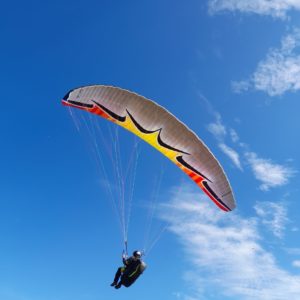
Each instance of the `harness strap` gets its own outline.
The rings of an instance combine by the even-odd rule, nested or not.
[[[140,266],[141,265],[138,265],[135,271],[128,276],[128,277],[132,277],[133,275],[137,273],[138,269]]]

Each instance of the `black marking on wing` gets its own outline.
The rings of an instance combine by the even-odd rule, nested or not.
[[[190,154],[186,152],[173,147],[167,144],[162,140],[160,135],[162,130],[162,128],[156,129],[158,130],[150,131],[142,127],[134,118],[128,110],[126,110],[128,114],[132,121],[138,129],[140,131],[145,134],[151,134],[157,132],[159,132],[157,140],[159,144],[165,148],[170,149],[170,150],[185,154],[190,155]]]
[[[158,143],[165,148],[181,153],[188,155],[190,155],[189,153],[182,150],[180,150],[167,144],[162,140],[161,135],[162,128],[155,130],[150,131],[141,126],[127,109],[126,108],[127,113],[138,130],[145,134],[152,134],[156,132],[159,132],[157,139]],[[94,103],[109,115],[116,120],[120,121],[121,122],[125,122],[126,120],[126,116],[121,116],[110,110],[101,104],[93,100],[90,100]],[[75,101],[69,100],[68,101],[69,103],[82,107],[91,108],[94,106],[91,104],[87,104]],[[67,100],[68,96],[68,93],[66,97]]]
[[[161,133],[162,128],[161,130],[160,128],[158,138],[158,143],[162,146],[171,150],[185,154],[190,155],[189,153],[175,148],[163,142],[160,135]]]
[[[211,195],[219,202],[230,211],[232,210],[218,197],[218,196],[211,188],[206,181],[203,181],[203,184],[204,186]]]
[[[76,101],[70,100],[65,101],[67,102],[74,105],[81,107],[88,108],[93,108],[93,104],[88,104]]]
[[[120,116],[110,110],[104,106],[97,102],[93,100],[91,101],[93,102],[103,110],[109,115],[113,118],[121,122],[125,122],[126,118],[126,116]]]
[[[127,109],[126,110],[129,116],[133,122],[134,124],[138,129],[140,131],[145,134],[151,134],[153,133],[161,130],[161,128],[153,131],[150,131],[144,128],[138,123]]]
[[[182,156],[178,156],[177,158],[176,156],[176,160],[184,166],[191,170],[192,171],[196,173],[210,182],[213,182],[203,174],[197,170],[185,161]]]
[[[63,100],[67,101],[69,97],[70,93],[74,91],[74,89],[70,90],[63,98]],[[70,101],[69,100],[69,102],[70,102]]]

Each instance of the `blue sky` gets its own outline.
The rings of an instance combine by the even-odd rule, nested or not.
[[[300,292],[299,148],[300,35],[300,0],[249,1],[227,0],[189,1],[93,1],[10,2],[3,4],[0,15],[2,95],[0,125],[1,139],[0,240],[0,298],[4,300],[117,299],[178,299],[182,300],[227,299],[296,299]],[[119,264],[123,245],[119,228],[94,157],[89,142],[78,132],[69,112],[59,101],[72,88],[90,84],[108,84],[134,91],[158,102],[190,127],[209,147],[222,164],[233,188],[238,208],[232,213],[222,213],[173,165],[147,146],[139,143],[140,151],[129,232],[129,247],[131,251],[140,246],[145,234],[144,229],[149,199],[158,181],[162,182],[156,194],[157,207],[153,220],[153,228],[168,224],[168,228],[146,259],[149,268],[136,284],[129,289],[114,290],[109,285]],[[120,130],[120,139],[129,150],[133,140]],[[105,122],[99,119],[107,141],[109,136]]]

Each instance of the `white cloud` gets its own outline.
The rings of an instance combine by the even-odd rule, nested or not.
[[[241,93],[245,91],[247,91],[251,88],[251,84],[249,80],[245,80],[241,81],[233,81],[231,84],[231,85],[233,92],[237,93]]]
[[[282,39],[281,48],[277,49],[270,49],[265,59],[260,62],[259,63],[256,70],[249,80],[245,80],[238,82],[233,82],[232,85],[233,91],[238,92],[246,91],[251,88],[268,93],[271,96],[276,96],[281,95],[288,91],[298,91],[300,87],[300,30],[296,28],[293,33],[289,34]]]
[[[264,224],[276,237],[281,238],[283,237],[283,233],[285,229],[286,225],[288,221],[287,215],[287,211],[283,204],[272,202],[260,202],[255,205],[255,209],[257,214],[261,219],[262,224]]]
[[[300,248],[286,248],[284,249],[288,254],[293,255],[300,255]]]
[[[235,143],[239,141],[239,137],[237,133],[234,129],[231,128],[229,131],[230,133],[231,140]]]
[[[238,169],[242,170],[242,168],[240,160],[239,155],[236,151],[225,144],[224,143],[220,143],[219,146],[222,151],[231,159],[234,164]]]
[[[224,141],[227,135],[227,129],[225,125],[223,125],[221,115],[217,112],[212,110],[212,107],[211,110],[216,119],[215,122],[210,123],[207,127],[208,131],[213,134],[213,135],[220,143],[219,142],[219,147],[223,152],[225,154],[231,159],[234,164],[238,169],[242,170],[242,166],[240,161],[239,154],[238,152],[224,143]],[[234,142],[238,141],[238,136],[235,130],[233,129],[229,129],[229,133],[231,138]]]
[[[208,3],[209,12],[212,14],[217,13],[223,11],[229,11],[231,12],[238,11],[242,13],[249,13],[261,15],[269,15],[275,18],[287,19],[287,11],[294,9],[300,10],[300,0],[242,0],[244,1],[238,0],[210,0]]]
[[[300,268],[300,260],[296,260],[295,261],[294,260],[292,264],[295,268],[296,267]]]
[[[279,267],[273,254],[264,249],[258,227],[257,219],[244,219],[235,213],[225,213],[220,211],[206,199],[199,197],[199,193],[195,193],[186,187],[179,193],[175,193],[171,202],[165,206],[165,213],[162,217],[170,223],[170,231],[176,235],[183,247],[186,258],[191,264],[184,277],[193,288],[190,296],[194,299],[212,299],[220,297],[227,297],[231,299],[250,300],[272,300],[297,299],[300,293],[300,276],[296,276]]]
[[[208,131],[214,135],[216,139],[220,140],[220,141],[224,139],[227,133],[226,127],[222,124],[222,122],[220,114],[216,113],[215,112],[216,120],[216,121],[212,123],[210,123],[207,127]]]
[[[260,158],[253,152],[246,152],[245,155],[248,161],[257,180],[261,181],[260,189],[266,191],[271,188],[281,186],[287,184],[289,180],[295,172],[291,168],[281,165],[273,163],[271,160],[267,159]]]
[[[243,170],[242,160],[241,160],[240,156],[245,157],[247,162],[251,169],[255,178],[262,183],[259,188],[264,191],[268,191],[272,188],[282,186],[288,183],[290,179],[296,172],[296,171],[289,167],[274,163],[269,159],[260,158],[256,153],[250,151],[248,145],[240,141],[239,135],[237,134],[236,130],[232,128],[228,128],[223,124],[221,115],[216,111],[213,108],[209,101],[203,96],[201,96],[209,109],[210,113],[214,116],[216,120],[207,126],[208,131],[218,140],[220,149],[228,156],[239,170]],[[237,146],[241,154],[235,149],[224,143],[228,135],[228,132],[231,140]]]

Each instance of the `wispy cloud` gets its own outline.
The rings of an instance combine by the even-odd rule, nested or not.
[[[224,11],[233,12],[237,11],[243,13],[255,14],[262,15],[268,15],[277,18],[286,19],[288,11],[292,10],[292,9],[296,10],[300,10],[300,2],[296,0],[242,0],[244,1],[236,0],[210,0],[208,3],[209,13],[213,14]]]
[[[194,289],[191,293],[191,297],[198,299],[218,298],[219,296],[245,300],[251,299],[262,300],[296,299],[300,293],[300,276],[295,276],[279,266],[274,255],[264,248],[259,230],[257,218],[244,219],[235,213],[225,214],[218,210],[205,199],[199,199],[199,194],[186,187],[178,193],[174,192],[172,201],[165,206],[165,213],[162,217],[169,222],[171,232],[175,234],[183,246],[186,258],[191,264],[191,270],[188,270],[184,277]]]
[[[242,170],[242,165],[241,165],[239,153],[231,147],[225,144],[224,140],[225,140],[228,131],[225,125],[223,124],[221,116],[218,112],[213,111],[213,115],[215,116],[215,121],[210,123],[207,127],[208,131],[217,139],[219,143],[219,147],[225,155],[227,155],[233,163],[238,169]],[[232,140],[236,141],[238,140],[238,136],[235,130],[231,129],[229,129],[229,133]]]
[[[227,133],[226,127],[223,125],[221,117],[219,113],[215,113],[216,120],[208,125],[207,128],[209,132],[213,134],[216,139],[220,141],[223,141]]]
[[[240,170],[244,170],[248,166],[257,180],[261,183],[259,187],[262,190],[267,191],[273,188],[287,184],[291,178],[296,172],[295,170],[287,166],[276,163],[269,159],[259,157],[255,152],[248,150],[251,148],[243,142],[242,142],[236,130],[226,126],[223,122],[221,114],[216,111],[211,104],[208,99],[201,95],[201,99],[205,102],[210,114],[216,119],[208,125],[207,130],[216,138],[219,147],[225,155],[227,155],[236,167]],[[229,136],[232,147],[231,145],[229,147],[227,142]]]
[[[255,208],[257,214],[260,218],[262,223],[266,226],[268,230],[272,232],[275,236],[279,238],[283,238],[284,231],[287,224],[289,220],[288,221],[287,215],[287,211],[284,205],[280,203],[270,202],[265,201],[267,202],[260,202],[256,204],[254,208]]]
[[[288,254],[295,255],[300,255],[300,248],[286,248],[285,250]]]
[[[236,131],[237,130],[235,130],[231,128],[230,127],[229,133],[230,131],[230,135],[232,142],[237,143],[239,141],[239,137]]]
[[[260,189],[266,191],[271,188],[281,186],[287,184],[290,178],[294,175],[295,171],[289,167],[278,164],[273,163],[270,159],[265,159],[258,157],[257,153],[251,152],[245,152],[245,156],[247,160],[250,165],[256,179],[261,182]]]
[[[242,170],[242,168],[239,155],[238,152],[231,148],[225,144],[224,143],[220,143],[219,146],[222,151],[231,159],[234,164],[238,169]]]
[[[232,87],[234,91],[239,93],[253,88],[253,89],[266,92],[269,96],[276,96],[281,95],[288,91],[298,91],[300,87],[300,29],[295,29],[294,31],[283,38],[281,43],[281,47],[277,49],[270,49],[265,59],[260,62],[259,63],[256,70],[249,80],[244,80],[232,83]],[[300,0],[299,5],[300,7]]]
[[[300,260],[297,260],[293,261],[292,265],[295,267],[300,268]]]
[[[250,80],[243,80],[241,81],[232,81],[231,85],[233,92],[237,93],[241,93],[247,91],[251,88],[252,84],[252,81]]]

